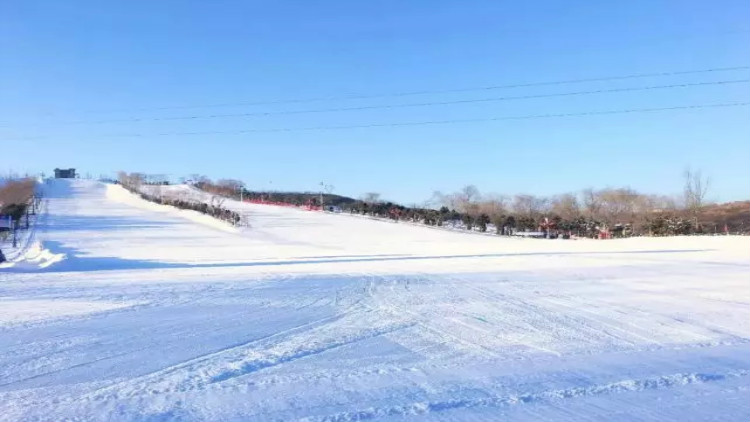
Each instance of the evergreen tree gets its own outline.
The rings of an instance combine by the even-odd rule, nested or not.
[[[471,215],[467,214],[463,214],[462,218],[462,222],[464,223],[466,229],[468,230],[472,230],[474,223],[474,219]]]
[[[478,227],[481,232],[486,232],[487,230],[487,225],[490,221],[490,219],[488,215],[483,213],[481,214],[480,214],[476,221]]]

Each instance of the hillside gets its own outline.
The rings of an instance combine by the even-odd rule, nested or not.
[[[310,203],[317,203],[321,197],[325,204],[342,207],[356,202],[357,200],[353,198],[345,196],[327,193],[322,194],[313,192],[299,192],[267,191],[251,191],[247,191],[247,198],[251,200],[259,200],[284,203],[296,205],[304,205]]]
[[[366,218],[226,200],[223,206],[248,215],[250,227],[234,227],[201,214],[146,202],[117,185],[81,180],[58,180],[44,186],[48,210],[36,226],[37,247],[0,270],[0,415],[6,420],[189,421],[394,421],[551,420],[745,420],[749,416],[745,399],[750,385],[750,293],[746,284],[750,263],[750,238],[737,236],[677,237],[563,241],[480,236]],[[162,193],[187,197],[206,194],[184,185],[164,187]]]
[[[696,234],[750,234],[750,201],[708,205],[703,207],[697,218],[688,210],[677,206],[673,199],[640,193],[628,188],[591,190],[588,194],[581,192],[581,198],[571,194],[546,197],[537,197],[530,195],[516,195],[511,202],[509,197],[491,195],[483,200],[474,186],[466,186],[464,191],[447,195],[437,194],[434,204],[442,205],[434,208],[404,206],[390,201],[368,201],[328,194],[287,192],[262,192],[244,191],[244,199],[254,202],[303,206],[319,206],[321,199],[326,206],[334,206],[351,213],[435,226],[450,225],[478,231],[505,234],[516,232],[549,230],[554,237],[563,234],[592,238],[600,237],[602,228],[606,228],[608,237],[691,235]],[[207,179],[196,185],[199,189],[213,194],[240,199],[240,181],[224,180],[214,184]],[[585,195],[589,195],[589,208],[585,204]]]
[[[702,212],[702,220],[710,232],[711,231],[722,232],[725,225],[729,227],[729,230],[737,232],[746,233],[750,232],[750,201],[738,201],[734,202],[717,204],[712,204],[705,207]]]

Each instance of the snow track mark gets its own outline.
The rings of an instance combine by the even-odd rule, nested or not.
[[[301,419],[305,422],[352,422],[394,416],[414,416],[457,409],[466,409],[480,407],[501,407],[529,403],[594,396],[649,390],[674,388],[686,385],[708,383],[734,378],[744,377],[750,374],[750,370],[740,370],[724,374],[698,373],[679,373],[635,380],[631,379],[622,380],[607,384],[545,391],[527,394],[494,396],[479,398],[414,402],[400,405],[377,407],[373,407],[357,411],[343,412],[321,416],[312,416]]]

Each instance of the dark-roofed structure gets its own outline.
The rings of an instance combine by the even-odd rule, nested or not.
[[[74,168],[66,169],[55,168],[54,170],[55,178],[76,178],[76,171]]]

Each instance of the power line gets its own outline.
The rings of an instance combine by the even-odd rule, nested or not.
[[[358,125],[334,126],[319,126],[295,128],[255,129],[250,129],[223,131],[177,132],[168,132],[152,134],[113,134],[99,136],[104,137],[130,138],[172,136],[191,136],[260,133],[286,132],[351,129],[393,127],[418,126],[463,123],[471,123],[501,121],[541,119],[623,114],[644,113],[670,111],[749,106],[750,102],[736,102],[732,103],[704,104],[666,107],[652,108],[642,108],[611,110],[603,110],[582,112],[512,116],[488,118],[440,120],[393,123],[381,123]]]
[[[243,106],[289,104],[325,101],[336,101],[370,99],[424,95],[482,91],[571,84],[624,80],[655,77],[665,77],[748,70],[750,66],[719,67],[703,69],[639,73],[599,77],[518,83],[436,90],[419,90],[380,94],[354,95],[349,95],[276,100],[237,102],[175,106],[149,107],[130,109],[94,110],[87,113],[111,113],[170,110]]]
[[[750,79],[738,79],[706,82],[619,88],[568,92],[560,93],[497,97],[474,99],[412,103],[408,103],[346,107],[283,111],[218,114],[148,118],[137,118],[88,121],[60,122],[60,125],[95,124],[114,123],[129,123],[151,121],[174,121],[242,117],[254,117],[278,115],[288,115],[369,110],[436,106],[479,103],[534,99],[612,93],[633,92],[640,91],[722,85],[749,83]]]
[[[302,103],[324,101],[355,100],[424,95],[507,89],[544,86],[581,83],[611,81],[653,77],[663,77],[718,72],[724,72],[750,69],[750,65],[693,70],[641,73],[624,75],[563,80],[507,84],[437,90],[431,90],[409,91],[384,94],[337,96],[280,100],[252,102],[243,102],[203,105],[178,106],[150,108],[140,110],[159,110],[220,107]]]

